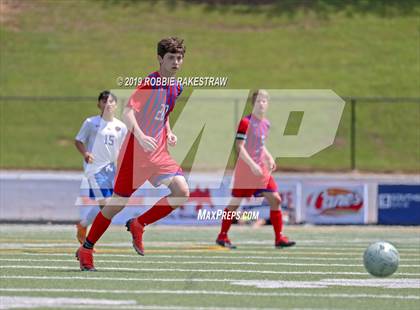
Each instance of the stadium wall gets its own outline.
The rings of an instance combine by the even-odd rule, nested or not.
[[[373,224],[377,223],[386,224],[420,225],[420,175],[386,174],[330,173],[280,173],[274,175],[283,199],[282,207],[287,224],[307,223],[318,224]],[[0,222],[75,222],[95,203],[87,198],[87,185],[80,172],[33,171],[0,171]],[[168,217],[162,220],[159,224],[174,224],[189,225],[204,224],[209,225],[218,224],[220,220],[196,220],[199,210],[215,211],[224,208],[230,197],[230,177],[226,177],[221,184],[213,173],[202,173],[190,181],[191,195],[189,202]],[[169,191],[164,188],[154,189],[150,184],[145,184],[130,201],[129,207],[115,217],[113,223],[122,225],[128,218],[141,214],[144,210]],[[261,199],[251,199],[243,203],[243,210],[259,212],[260,218],[268,217],[268,208]]]

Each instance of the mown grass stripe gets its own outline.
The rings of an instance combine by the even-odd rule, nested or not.
[[[77,243],[70,243],[48,242],[39,240],[39,242],[27,243],[21,243],[10,240],[6,242],[0,243],[0,249],[9,249],[32,248],[45,248],[70,247],[72,248],[77,247]],[[189,243],[163,242],[146,242],[146,246],[150,249],[165,247],[184,249],[190,249],[206,247],[223,250],[223,248],[218,246],[213,243],[187,242]],[[293,251],[297,249],[301,251],[326,250],[324,251],[344,252],[363,251],[367,248],[363,246],[359,247],[350,247],[341,245],[337,245],[337,247],[313,246],[302,245],[299,243],[296,248],[288,249]],[[242,243],[238,243],[239,248],[235,251],[258,249],[267,249],[267,246],[273,246],[272,242],[268,243],[258,243],[259,246],[250,246]],[[119,242],[117,243],[100,243],[99,246],[106,248],[130,248],[133,244],[125,242]],[[397,249],[401,252],[412,252],[420,254],[420,249],[416,247],[409,247],[397,246]]]
[[[52,289],[30,288],[0,288],[0,291],[7,292],[39,292],[76,293],[114,294],[163,294],[186,295],[210,295],[233,296],[243,296],[266,297],[303,297],[326,298],[348,298],[352,299],[369,298],[387,299],[410,300],[420,300],[420,296],[412,295],[399,295],[377,294],[355,294],[333,293],[329,294],[321,293],[317,294],[313,293],[299,293],[277,292],[268,293],[266,292],[251,292],[229,291],[190,290],[121,290],[89,289]]]
[[[205,258],[218,259],[224,259],[229,258],[229,260],[234,259],[251,259],[274,260],[303,260],[318,261],[316,260],[325,261],[360,261],[362,257],[356,258],[345,258],[341,257],[337,258],[315,257],[293,257],[293,258],[281,256],[238,256],[240,255],[232,256],[225,256],[203,255],[167,255],[154,254],[145,257],[148,258],[150,257],[155,258],[172,258],[170,259],[186,258],[207,259]],[[64,253],[52,253],[48,254],[44,253],[22,253],[18,255],[22,256],[69,256],[69,253],[62,252]],[[100,252],[96,253],[96,257],[123,257],[130,258],[137,257],[137,254],[109,254]],[[411,259],[401,258],[400,261],[405,262],[420,262],[420,258],[418,259]],[[5,255],[17,255],[14,253],[9,253]]]
[[[268,266],[306,266],[329,267],[363,267],[363,264],[348,264],[326,263],[327,264],[319,263],[296,263],[274,262],[259,262],[239,261],[241,262],[221,261],[217,262],[211,261],[180,261],[166,260],[162,261],[156,260],[150,260],[150,261],[139,258],[135,260],[97,260],[94,262],[101,263],[109,263],[146,264],[166,264],[164,265],[174,264],[189,265],[193,264],[214,265],[242,265],[261,266],[259,265]],[[19,258],[10,259],[0,258],[0,261],[15,262],[73,262],[75,259],[17,259]],[[404,268],[406,267],[411,268],[420,267],[420,265],[416,265],[400,265],[398,266]]]
[[[198,269],[164,268],[138,268],[116,267],[101,267],[98,269],[102,270],[122,272],[126,271],[131,272],[139,271],[162,272],[185,272],[208,273],[245,273],[268,274],[295,274],[297,275],[302,274],[323,275],[327,274],[336,275],[366,275],[366,272],[349,272],[313,271],[284,271],[262,270],[255,270],[233,269]],[[49,270],[73,270],[77,267],[75,265],[65,266],[47,266],[25,265],[1,265],[0,269],[16,269]],[[403,276],[420,276],[420,273],[404,273],[398,272],[398,275]]]
[[[302,251],[302,248],[286,249],[275,249],[274,247],[269,251],[264,247],[253,250],[246,250],[242,249],[228,250],[224,248],[214,248],[210,247],[206,248],[187,248],[171,249],[163,248],[155,249],[146,247],[145,254],[186,253],[212,253],[217,252],[217,254],[231,255],[254,254],[256,253],[261,254],[272,254],[277,252],[280,255],[310,255],[345,256],[358,256],[362,255],[364,251],[340,251],[339,249],[328,251]],[[18,247],[11,245],[6,249],[0,250],[0,254],[14,252],[23,251],[28,252],[32,251],[39,252],[44,252],[48,249],[47,253],[68,252],[73,253],[77,250],[77,245],[72,247],[48,247],[50,246],[42,247]],[[115,253],[119,254],[130,253],[134,253],[131,245],[124,248],[110,248],[99,246],[98,250],[103,253]],[[404,251],[399,251],[401,256],[420,257],[420,252],[407,253]]]

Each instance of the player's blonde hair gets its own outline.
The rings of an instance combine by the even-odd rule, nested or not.
[[[259,89],[255,91],[254,91],[252,95],[252,104],[254,104],[255,103],[258,96],[262,96],[266,98],[268,100],[270,99],[269,95],[267,91],[263,89]]]

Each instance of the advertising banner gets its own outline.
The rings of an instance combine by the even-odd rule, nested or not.
[[[378,184],[378,224],[391,225],[420,225],[420,184],[414,185],[408,185]]]
[[[366,185],[362,184],[348,183],[341,182],[339,183],[304,183],[302,192],[303,198],[303,205],[304,221],[309,223],[320,224],[362,224],[366,222],[367,208],[367,193]]]

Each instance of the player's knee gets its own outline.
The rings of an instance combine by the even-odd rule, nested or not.
[[[179,186],[181,187],[174,188],[172,191],[172,198],[173,196],[176,200],[176,205],[181,205],[185,203],[188,199],[190,194],[187,186]]]
[[[105,206],[101,211],[104,217],[108,219],[111,219],[118,213],[122,210],[122,207],[118,206]]]
[[[279,196],[281,195],[276,195],[275,198],[276,196],[275,200],[276,198],[276,203],[279,207],[281,205],[282,201],[281,197]]]
[[[274,209],[278,210],[280,207],[282,201],[280,195],[276,194],[274,196],[273,194],[272,201],[272,209]]]
[[[179,197],[182,199],[185,199],[185,201],[189,199],[190,193],[188,187],[183,187],[179,189],[178,196]]]
[[[239,207],[239,205],[235,205],[237,204],[233,205],[230,205],[226,208],[230,211],[236,211]]]

